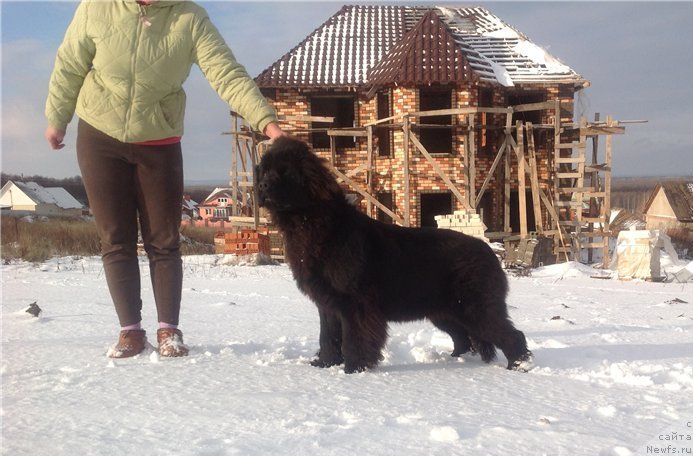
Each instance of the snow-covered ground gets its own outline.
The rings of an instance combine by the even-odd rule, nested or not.
[[[693,284],[653,283],[589,278],[595,271],[572,263],[534,270],[531,277],[511,278],[510,311],[517,326],[525,332],[537,365],[530,373],[507,372],[501,352],[497,362],[486,366],[476,357],[450,358],[451,340],[426,321],[393,326],[383,365],[370,372],[346,376],[340,368],[316,369],[308,364],[317,348],[318,320],[314,305],[297,290],[287,266],[222,266],[217,256],[186,257],[182,327],[192,353],[185,359],[161,359],[151,350],[131,360],[110,360],[104,355],[117,336],[117,323],[98,258],[61,258],[39,265],[16,263],[2,266],[2,454],[11,455],[477,455],[606,455],[693,454]],[[155,340],[156,318],[147,277],[144,293],[144,325]],[[37,319],[23,310],[34,300],[44,310]]]

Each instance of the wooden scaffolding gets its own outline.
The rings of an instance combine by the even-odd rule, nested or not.
[[[430,164],[433,170],[463,207],[471,211],[476,210],[497,171],[504,176],[504,232],[492,234],[498,239],[514,237],[521,240],[534,235],[552,237],[557,260],[593,261],[595,249],[601,251],[602,265],[608,265],[609,226],[613,135],[625,134],[624,123],[640,121],[616,121],[610,117],[600,122],[598,114],[592,122],[583,118],[577,123],[561,121],[561,101],[555,101],[500,107],[468,107],[430,111],[411,112],[377,120],[356,128],[291,129],[293,122],[332,122],[332,118],[305,116],[286,117],[281,119],[290,134],[303,134],[319,131],[326,132],[330,139],[329,166],[339,181],[364,198],[368,215],[376,207],[392,218],[395,223],[405,226],[410,224],[410,174],[408,165],[403,167],[404,205],[401,216],[379,202],[374,188],[375,130],[384,128],[402,132],[404,139],[401,152],[405,165],[410,163],[412,150],[418,151]],[[236,215],[231,220],[240,224],[257,226],[266,222],[254,205],[253,188],[253,169],[266,145],[257,134],[253,133],[236,114],[232,113],[232,136],[233,158],[230,185],[232,189],[242,190],[238,196],[248,198],[254,214],[252,218]],[[426,127],[425,118],[444,115],[458,117],[453,126],[464,138],[464,152],[461,157],[464,177],[461,187],[455,183],[426,148],[411,126]],[[503,139],[495,153],[491,166],[480,186],[476,181],[476,135],[491,129],[500,129]],[[352,169],[339,169],[337,165],[337,149],[335,139],[340,136],[366,137],[366,160]],[[548,155],[550,179],[540,180],[536,145],[534,139],[536,130],[546,130],[553,133],[553,152]],[[520,233],[512,233],[510,227],[510,195],[515,179],[519,202]],[[534,124],[513,119],[513,114],[547,110],[554,111],[547,124]],[[492,114],[506,118],[503,126],[480,123],[478,114]],[[528,209],[531,205],[535,217],[536,233],[528,229]],[[605,136],[605,153],[600,155],[599,146],[601,136]],[[354,177],[365,172],[360,184]],[[588,158],[588,140],[591,140],[591,154]],[[527,199],[526,189],[530,191],[531,200]]]

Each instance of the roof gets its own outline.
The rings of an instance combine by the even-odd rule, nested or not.
[[[78,201],[62,187],[51,187],[49,188],[43,187],[35,182],[12,182],[20,189],[33,201],[38,204],[54,204],[63,209],[80,209],[84,206]]]
[[[260,87],[351,87],[390,83],[398,84],[459,81],[461,77],[473,77],[505,86],[536,83],[566,83],[581,89],[589,84],[583,77],[487,10],[480,7],[450,8],[443,7],[355,5],[344,7],[276,62],[262,72],[255,80]]]
[[[369,85],[379,85],[391,83],[406,84],[429,84],[435,82],[445,82],[470,80],[474,78],[471,67],[460,47],[456,43],[456,39],[437,13],[433,10],[428,10],[422,18],[383,59],[370,70],[368,79]]]
[[[644,212],[648,211],[650,206],[661,189],[664,193],[676,217],[679,222],[693,222],[693,181],[672,181],[658,184],[650,196],[644,207]]]
[[[226,198],[232,201],[233,197],[232,192],[230,188],[223,188],[217,187],[211,192],[199,206],[216,206],[218,205],[216,200],[219,198]]]

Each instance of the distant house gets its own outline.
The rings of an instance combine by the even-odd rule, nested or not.
[[[186,194],[183,196],[182,207],[182,216],[187,217],[191,219],[199,219],[199,212],[198,203],[192,199],[190,195]]]
[[[693,181],[674,181],[672,182],[664,182],[657,185],[646,202],[643,211],[645,215],[647,229],[686,228],[693,231]]]
[[[9,211],[13,213],[47,216],[78,216],[83,214],[86,208],[62,187],[54,187],[46,188],[34,182],[18,182],[8,181],[0,191],[0,207],[5,211]]]
[[[198,205],[199,217],[203,220],[228,220],[230,216],[234,215],[233,210],[235,202],[232,193],[232,189],[228,188],[215,188],[203,202]]]

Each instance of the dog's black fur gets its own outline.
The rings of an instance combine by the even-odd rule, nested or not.
[[[454,231],[431,228],[407,228],[379,223],[360,212],[346,201],[345,194],[323,162],[303,142],[289,138],[277,139],[262,159],[256,171],[260,205],[268,209],[272,219],[284,236],[286,257],[300,290],[313,300],[319,309],[320,323],[320,350],[312,365],[326,367],[344,363],[346,373],[358,372],[376,366],[387,338],[388,321],[403,322],[426,318],[453,338],[454,346],[453,357],[475,349],[486,363],[495,358],[496,345],[508,359],[508,369],[522,369],[531,356],[524,335],[514,327],[508,316],[505,300],[508,288],[506,276],[490,247],[481,240]]]

